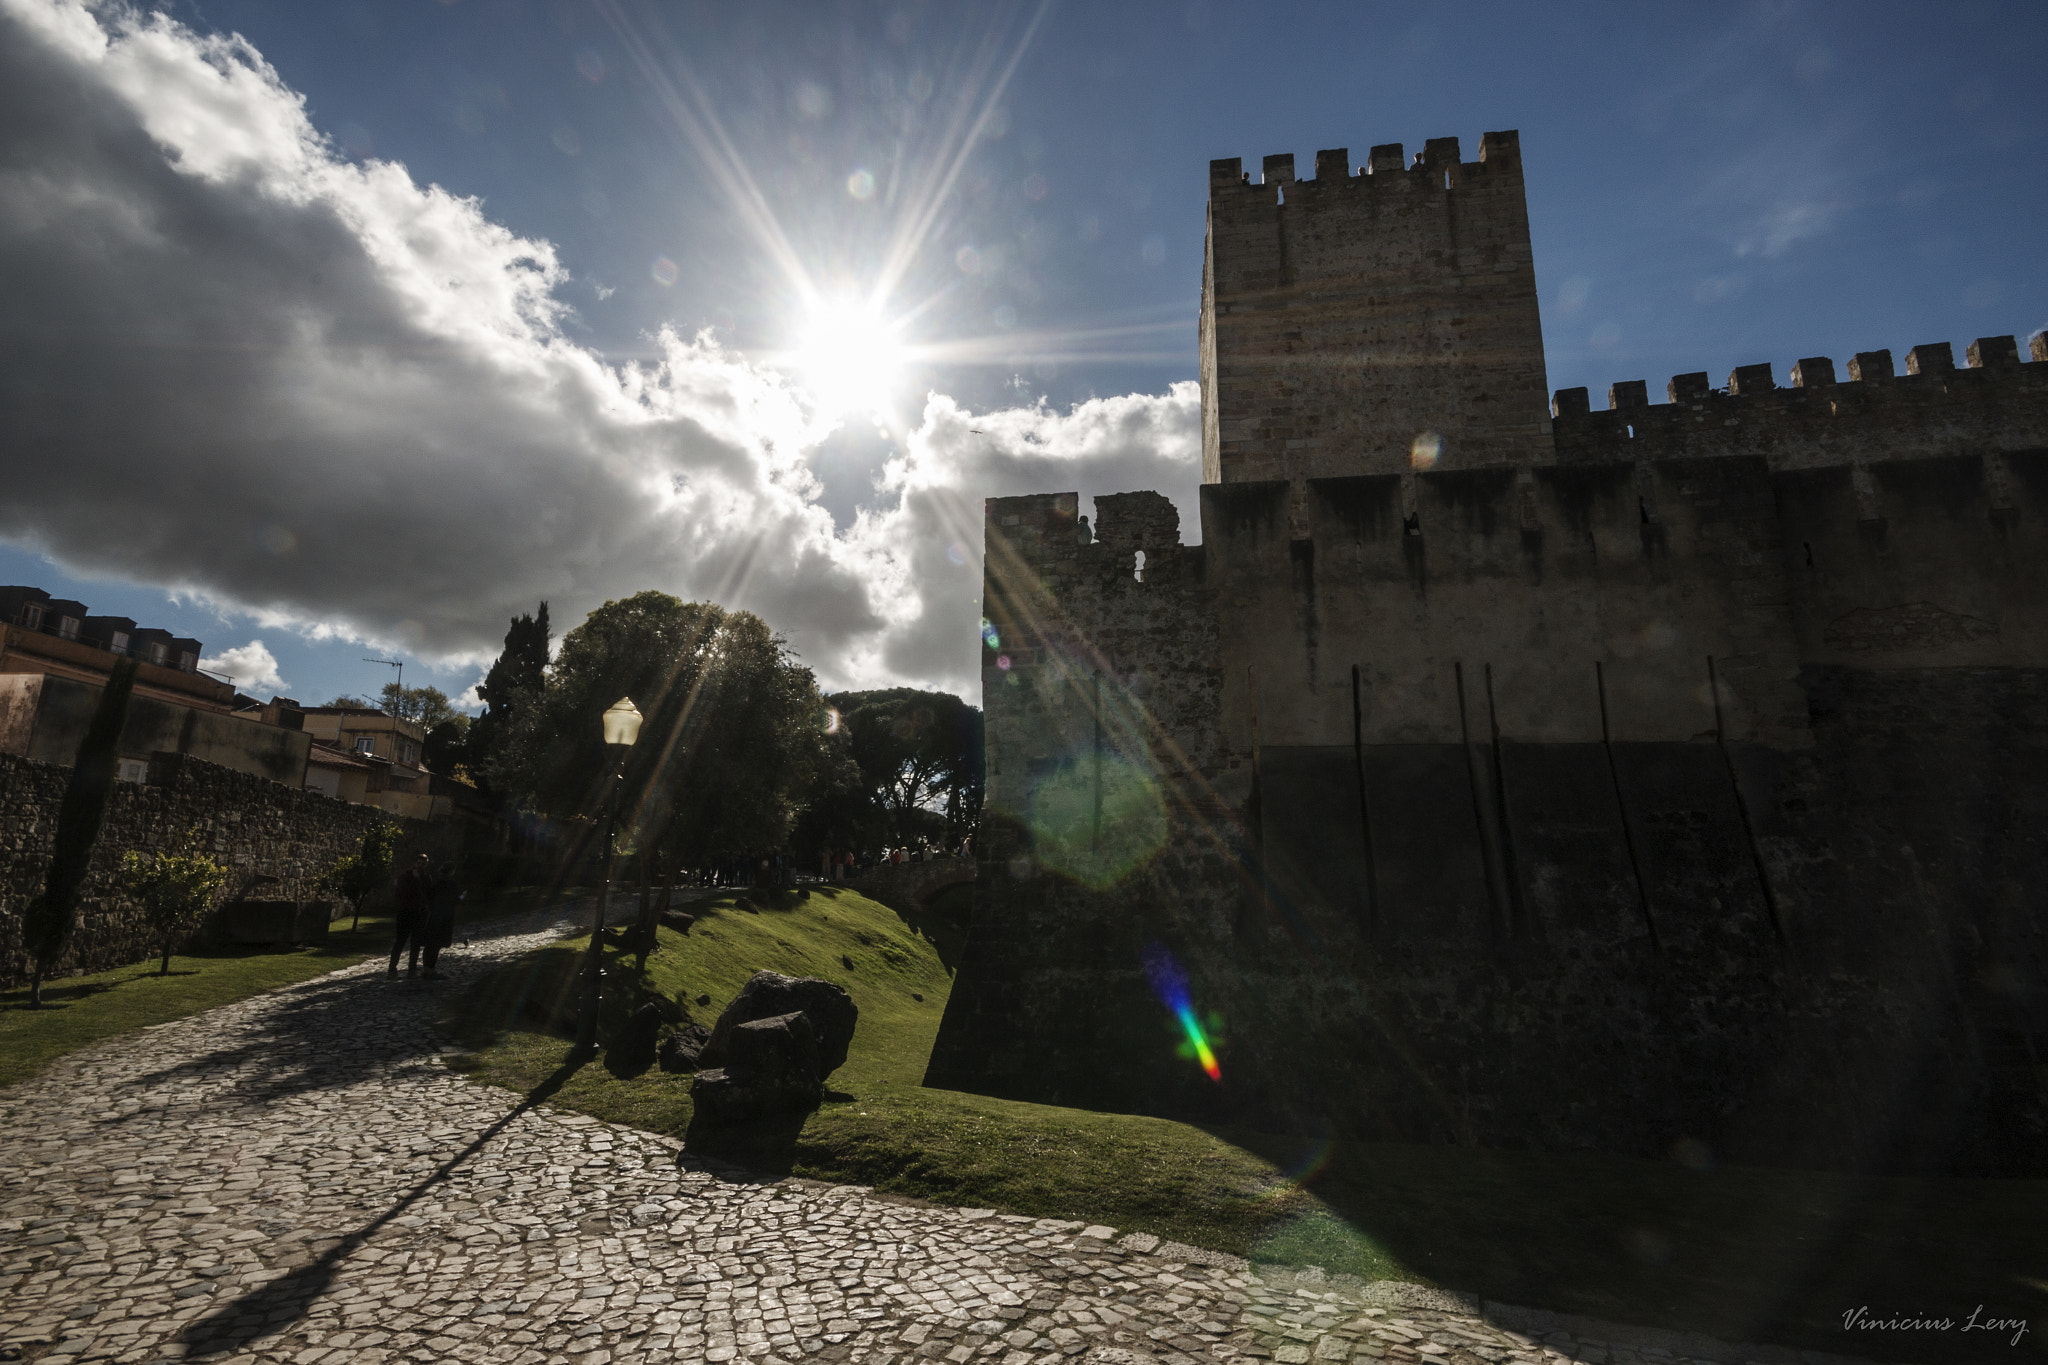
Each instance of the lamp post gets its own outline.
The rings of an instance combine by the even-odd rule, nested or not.
[[[616,750],[617,760],[606,802],[604,837],[604,876],[601,883],[590,944],[585,965],[585,982],[579,1014],[576,1048],[580,1051],[595,1050],[601,1000],[602,942],[613,864],[612,849],[619,792],[622,785],[628,751],[637,739],[643,718],[630,698],[621,698],[602,715],[603,738],[609,753]]]

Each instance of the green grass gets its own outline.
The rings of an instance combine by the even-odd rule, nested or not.
[[[43,983],[43,1009],[28,1009],[29,988],[0,991],[0,1087],[32,1078],[59,1057],[92,1044],[330,972],[388,951],[393,929],[391,918],[364,916],[357,931],[349,931],[350,919],[336,920],[324,941],[296,949],[234,948],[171,957],[169,975],[159,975],[160,958],[93,974],[58,978]],[[538,892],[514,890],[478,900],[457,917],[460,924],[534,908]]]
[[[753,1166],[950,1203],[1101,1222],[1275,1262],[1442,1284],[1498,1300],[1618,1320],[1870,1356],[1930,1361],[1980,1359],[1990,1347],[1959,1334],[1843,1335],[1839,1314],[1867,1303],[1873,1315],[1988,1308],[2048,1326],[2048,1181],[1880,1179],[1750,1168],[1699,1169],[1623,1158],[1310,1140],[1014,1102],[921,1087],[960,941],[958,919],[940,912],[914,923],[849,891],[828,888],[745,912],[728,897],[691,906],[703,916],[688,938],[665,929],[647,965],[608,949],[606,1033],[643,1001],[660,1000],[671,1017],[711,1022],[757,968],[822,977],[846,986],[861,1011],[850,1059],[829,1080],[827,1102],[785,1146],[751,1152]],[[468,1052],[449,1061],[479,1079],[617,1122],[680,1136],[692,1121],[687,1075],[615,1074],[601,1062],[572,1069],[568,1039],[582,939],[550,947],[490,976],[453,1003]]]

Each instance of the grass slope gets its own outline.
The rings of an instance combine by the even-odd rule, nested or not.
[[[846,987],[861,1011],[851,1054],[789,1152],[754,1164],[943,1202],[1102,1222],[1272,1261],[1444,1284],[1506,1301],[1633,1322],[1879,1357],[1930,1361],[1980,1359],[1990,1346],[1959,1334],[1843,1334],[1840,1314],[1866,1303],[1873,1314],[1990,1311],[2048,1321],[2048,1181],[1902,1180],[1743,1168],[1698,1169],[1620,1158],[1308,1140],[926,1090],[921,1083],[959,949],[958,922],[940,913],[914,923],[845,889],[820,889],[744,912],[729,897],[689,907],[702,916],[688,937],[666,930],[642,971],[634,957],[608,949],[606,1033],[643,1001],[659,1000],[672,1018],[711,1022],[756,969],[822,977]],[[555,1086],[551,1102],[611,1120],[680,1136],[691,1121],[688,1075],[615,1074],[601,1062],[565,1072],[583,939],[546,948],[487,977],[454,1002],[468,1054],[450,1060],[482,1080],[527,1093]]]

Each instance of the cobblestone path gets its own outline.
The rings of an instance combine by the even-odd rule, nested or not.
[[[437,1061],[434,983],[387,979],[376,961],[97,1046],[0,1095],[0,1359],[289,1361],[297,1365],[451,1360],[590,1365],[647,1361],[1054,1362],[1313,1360],[1675,1362],[1685,1353],[1530,1336],[1487,1323],[1468,1300],[1412,1286],[1339,1286],[1312,1272],[1259,1279],[1238,1259],[1090,1226],[896,1202],[860,1188],[748,1179],[696,1168],[674,1141],[602,1123],[463,1080]],[[548,940],[560,927],[506,935],[449,953],[454,981]]]

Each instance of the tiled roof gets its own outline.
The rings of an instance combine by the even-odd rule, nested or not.
[[[308,758],[309,764],[340,768],[354,768],[375,771],[389,763],[373,763],[350,751],[315,739],[311,745]]]

